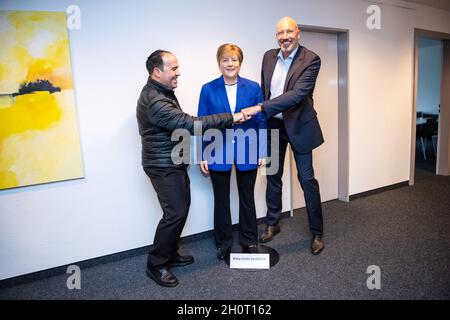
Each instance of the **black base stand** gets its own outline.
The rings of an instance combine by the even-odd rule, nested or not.
[[[265,245],[263,245],[259,244],[256,249],[256,251],[251,253],[264,254],[269,254],[269,258],[270,258],[269,262],[270,266],[271,267],[275,266],[279,261],[279,253],[275,250],[272,248]],[[250,253],[246,251],[244,251],[240,246],[238,247],[234,247],[231,249],[231,253]],[[230,264],[230,255],[227,255],[227,256],[224,260],[229,267]],[[235,270],[250,271],[258,271],[262,269],[237,269]]]

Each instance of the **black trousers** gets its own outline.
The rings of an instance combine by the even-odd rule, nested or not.
[[[217,247],[229,248],[233,245],[232,224],[230,205],[230,183],[231,171],[216,171],[210,170],[210,174],[214,193],[214,233]],[[236,173],[239,196],[239,239],[241,246],[247,246],[258,243],[257,221],[254,197],[254,190],[257,173],[257,169],[246,171],[242,171],[236,168]]]
[[[153,244],[150,249],[148,256],[148,268],[159,268],[167,264],[171,257],[175,255],[178,249],[178,242],[185,224],[189,210],[191,200],[190,187],[190,180],[186,168],[144,168],[144,170],[149,177],[158,197],[163,213],[156,230]]]
[[[298,153],[292,147],[298,173],[297,177],[304,193],[310,231],[317,236],[323,234],[323,219],[320,192],[318,181],[315,179],[312,161],[312,151],[307,153]],[[287,146],[290,142],[288,137],[282,120],[274,118],[268,121],[268,129],[278,129],[279,131],[279,146],[278,150],[270,150],[271,145],[269,142],[269,152],[271,156],[275,156],[278,152],[279,162],[279,169],[276,174],[267,176],[266,201],[268,209],[266,219],[267,225],[276,225],[279,221],[281,215],[282,205],[282,178],[284,167],[284,163]],[[270,130],[269,131],[269,141],[270,139]]]

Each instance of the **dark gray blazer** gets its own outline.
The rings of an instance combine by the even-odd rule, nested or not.
[[[280,49],[273,49],[266,52],[263,59],[261,78],[261,85],[264,98],[263,106],[267,119],[282,111],[285,128],[292,146],[299,153],[307,153],[319,146],[324,142],[322,133],[313,104],[313,93],[317,77],[320,69],[321,63],[320,57],[313,52],[302,46],[300,46],[294,58],[287,75],[283,94],[269,101],[271,81],[277,60],[277,56]]]

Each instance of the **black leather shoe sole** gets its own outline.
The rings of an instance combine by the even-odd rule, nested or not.
[[[152,273],[147,268],[146,273],[148,277],[149,277],[157,283],[158,285],[166,287],[174,287],[178,285],[178,281],[174,282],[166,282],[162,281],[159,279]]]
[[[177,261],[169,262],[169,267],[179,267],[188,265],[193,263],[194,261],[194,259],[190,259],[192,260],[181,261]]]

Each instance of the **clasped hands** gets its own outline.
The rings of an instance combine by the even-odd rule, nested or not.
[[[254,106],[243,109],[238,113],[233,114],[233,122],[236,123],[243,123],[249,120],[250,119],[259,112],[261,112],[261,106],[259,105],[255,106]]]

